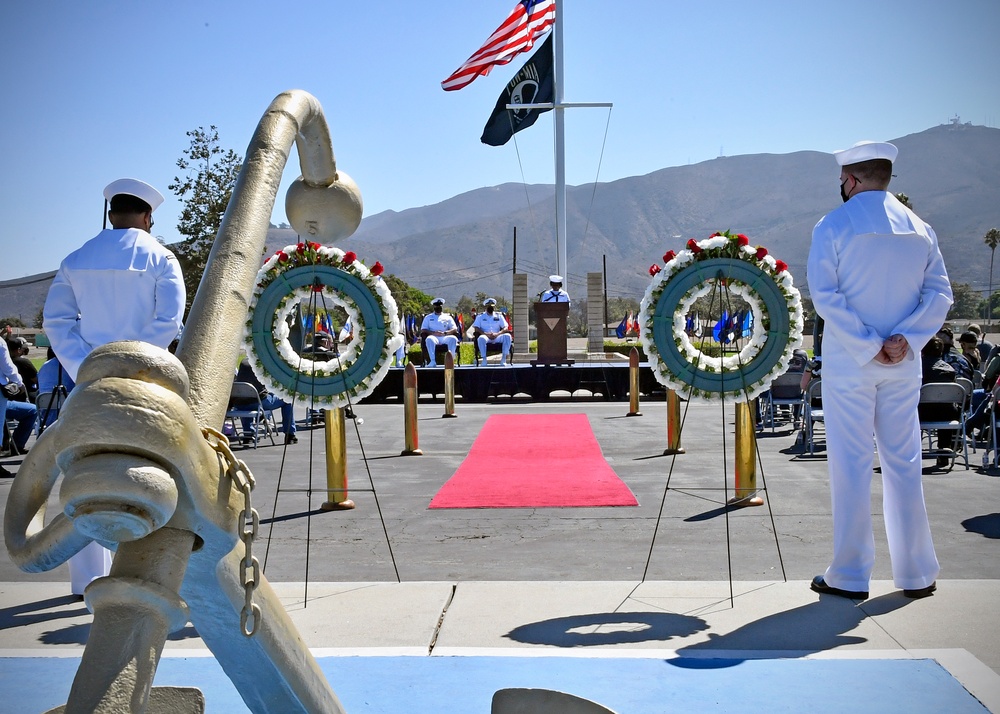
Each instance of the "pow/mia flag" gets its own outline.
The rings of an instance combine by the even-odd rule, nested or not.
[[[550,109],[506,109],[506,105],[545,103],[554,101],[554,92],[552,67],[553,61],[552,38],[551,33],[539,49],[509,82],[497,102],[484,130],[481,140],[485,145],[502,146],[517,132],[534,124],[539,115]]]

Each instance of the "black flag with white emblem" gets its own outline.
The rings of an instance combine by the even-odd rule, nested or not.
[[[554,92],[552,67],[553,61],[552,38],[551,34],[538,50],[509,82],[500,96],[480,138],[483,143],[493,146],[500,146],[506,143],[513,134],[534,124],[539,115],[550,109],[506,109],[506,105],[549,103],[554,102]]]

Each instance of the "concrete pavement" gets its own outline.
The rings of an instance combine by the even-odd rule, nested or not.
[[[257,476],[256,506],[265,520],[257,552],[267,550],[266,572],[307,642],[319,655],[506,656],[636,657],[774,660],[934,658],[991,711],[1000,712],[1000,630],[995,613],[999,593],[997,546],[1000,528],[996,476],[958,468],[950,473],[928,470],[924,485],[942,572],[935,596],[911,602],[893,588],[880,512],[880,480],[876,477],[873,491],[878,559],[869,601],[858,603],[810,592],[807,581],[825,568],[830,548],[829,499],[825,458],[803,456],[789,427],[759,435],[759,483],[770,506],[731,511],[721,505],[732,495],[732,410],[694,403],[686,411],[682,455],[665,457],[666,416],[664,403],[642,403],[642,417],[627,418],[628,404],[565,398],[542,405],[503,399],[487,404],[457,405],[458,419],[443,419],[441,402],[421,402],[419,416],[420,457],[403,457],[403,408],[397,405],[358,405],[360,438],[348,422],[350,496],[357,504],[355,511],[319,512],[325,485],[322,431],[301,430],[299,444],[237,451]],[[458,466],[490,413],[586,413],[608,462],[639,498],[637,508],[428,510],[427,503]],[[90,617],[81,603],[69,599],[66,566],[42,575],[21,574],[4,555],[0,560],[0,654],[10,657],[49,654],[79,657]],[[171,637],[166,654],[176,656],[204,649],[191,627]],[[519,474],[496,474],[518,489]],[[18,460],[2,459],[12,471]]]

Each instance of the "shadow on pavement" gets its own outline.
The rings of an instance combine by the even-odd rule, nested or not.
[[[858,604],[834,595],[821,595],[817,601],[750,622],[727,634],[709,634],[709,640],[678,649],[678,659],[668,660],[669,664],[680,667],[697,668],[730,667],[745,660],[737,658],[705,660],[705,656],[687,657],[683,655],[713,651],[794,651],[800,656],[835,649],[842,646],[864,643],[866,638],[846,635],[868,617],[886,614],[903,606],[909,601],[899,593],[892,593]]]
[[[617,613],[600,613],[570,616],[526,624],[512,630],[504,636],[517,642],[564,647],[579,647],[618,644],[630,644],[652,641],[665,641],[673,638],[690,636],[707,628],[707,623],[698,617],[662,612],[621,612]]]
[[[993,513],[973,517],[962,521],[961,524],[967,531],[980,534],[987,538],[996,539],[1000,538],[1000,513]]]

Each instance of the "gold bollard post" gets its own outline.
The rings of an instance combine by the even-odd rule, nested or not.
[[[684,454],[685,452],[681,445],[681,430],[680,399],[674,390],[668,388],[666,391],[667,411],[667,435],[668,447],[664,450],[663,455]]]
[[[643,414],[639,410],[639,353],[635,346],[631,348],[629,355],[629,362],[630,384],[629,392],[630,396],[630,410],[626,416],[640,416]]]
[[[757,454],[754,418],[751,406],[748,402],[740,402],[735,405],[735,496],[728,501],[728,505],[741,507],[763,505],[763,499],[757,495],[756,482],[756,458]]]
[[[445,411],[441,418],[457,418],[455,411],[455,371],[454,358],[450,350],[446,352],[444,364],[444,378]]]
[[[411,362],[405,369],[403,378],[404,392],[404,439],[405,447],[400,455],[422,455],[423,453],[418,446],[417,405],[418,401],[417,374],[415,366]]]
[[[324,410],[325,420],[325,434],[328,498],[321,506],[321,510],[325,511],[340,510],[347,510],[355,508],[355,504],[348,496],[345,413],[343,408],[338,408],[334,410]]]

